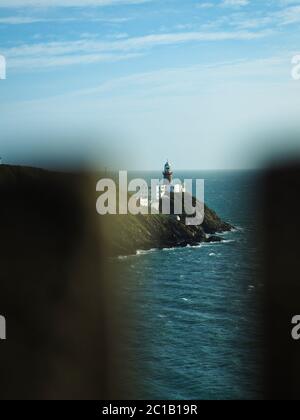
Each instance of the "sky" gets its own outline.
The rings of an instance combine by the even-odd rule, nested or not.
[[[114,160],[114,165],[137,169],[159,169],[167,157],[177,169],[245,169],[259,167],[271,153],[280,154],[288,150],[299,153],[300,143],[297,137],[300,103],[300,81],[292,78],[292,58],[300,52],[300,0],[28,0],[0,0],[0,54],[5,57],[7,65],[7,79],[0,82],[0,154],[4,162],[44,165],[47,160],[86,159],[93,162]]]

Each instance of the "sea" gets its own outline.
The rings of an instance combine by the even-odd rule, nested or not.
[[[263,336],[260,313],[263,290],[259,228],[259,214],[258,209],[261,173],[254,171],[183,171],[176,174],[178,179],[205,179],[205,201],[221,218],[234,226],[233,231],[222,234],[223,243],[200,244],[192,247],[144,251],[140,250],[134,255],[113,259],[120,273],[119,286],[121,297],[129,312],[127,316],[132,328],[127,341],[130,356],[128,360],[131,381],[136,384],[128,398],[141,399],[201,400],[242,399],[263,399],[262,379],[263,365]],[[161,177],[159,172],[138,174],[147,179]]]

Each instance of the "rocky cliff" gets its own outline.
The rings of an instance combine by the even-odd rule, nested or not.
[[[222,221],[216,214],[206,206],[204,223],[200,226],[187,226],[182,222],[177,220],[175,217],[161,214],[157,215],[142,215],[134,216],[130,215],[122,216],[113,216],[112,224],[113,238],[113,253],[117,255],[123,255],[134,254],[138,250],[147,250],[155,248],[183,247],[189,245],[195,245],[204,242],[220,241],[223,239],[216,234],[231,230],[232,226],[227,223]]]
[[[97,220],[95,230],[98,224],[105,227],[107,247],[113,255],[122,255],[135,254],[137,250],[146,250],[154,248],[182,247],[210,241],[220,241],[221,237],[215,236],[221,232],[228,231],[233,227],[225,222],[212,210],[205,206],[205,217],[202,226],[186,226],[183,221],[178,221],[176,217],[161,214],[155,215],[127,215],[97,216],[95,207],[96,198],[95,186],[99,176],[94,174],[72,174],[57,173],[29,167],[2,165],[0,169],[0,191],[13,192],[16,196],[20,193],[20,199],[15,198],[21,215],[23,205],[21,197],[34,201],[34,210],[38,221],[41,215],[39,209],[40,204],[39,197],[45,204],[45,197],[53,202],[52,216],[48,213],[47,218],[52,217],[57,224],[60,218],[55,209],[62,209],[60,201],[64,200],[64,207],[68,213],[85,214],[81,218],[82,224],[87,216],[93,221]],[[4,202],[2,206],[9,205]],[[79,224],[78,229],[80,229],[80,219]],[[43,190],[43,196],[40,195]]]

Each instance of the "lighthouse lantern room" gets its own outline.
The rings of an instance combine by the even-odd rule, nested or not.
[[[171,167],[169,163],[169,161],[167,161],[164,167],[163,176],[164,176],[164,180],[167,180],[169,183],[170,184],[172,183],[173,175],[173,173]]]

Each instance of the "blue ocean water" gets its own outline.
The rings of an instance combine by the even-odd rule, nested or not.
[[[213,209],[224,219],[236,227],[235,231],[223,235],[224,243],[203,244],[196,247],[140,252],[135,256],[120,258],[116,261],[122,274],[121,293],[129,308],[134,322],[134,334],[128,341],[132,352],[131,375],[139,383],[131,397],[147,399],[249,399],[262,397],[262,382],[260,378],[262,370],[260,312],[260,303],[263,287],[260,277],[260,261],[259,240],[256,230],[258,225],[256,207],[260,178],[259,173],[251,171],[222,171],[216,172],[180,172],[175,175],[180,178],[205,178],[205,200],[207,205]],[[160,175],[147,173],[147,177]]]

